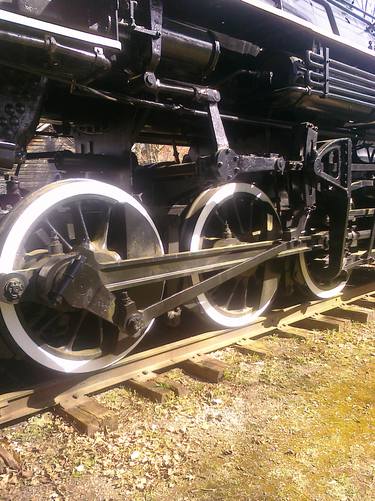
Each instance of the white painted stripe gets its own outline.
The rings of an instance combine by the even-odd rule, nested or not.
[[[319,28],[312,23],[282,10],[262,2],[261,0],[240,0],[243,2],[256,8],[297,24],[309,30],[314,35],[318,35],[335,41],[346,46],[357,50],[370,56],[375,57],[375,53],[374,51],[363,47],[357,44],[347,40],[327,30]]]
[[[119,41],[93,34],[84,32],[47,22],[21,15],[6,11],[0,9],[0,21],[4,21],[13,23],[39,30],[49,33],[63,36],[69,38],[76,39],[93,44],[93,45],[121,50],[122,45]]]

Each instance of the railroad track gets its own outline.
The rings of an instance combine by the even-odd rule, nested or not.
[[[89,396],[124,383],[145,396],[155,401],[161,401],[170,390],[179,395],[184,391],[178,384],[173,384],[169,389],[158,383],[162,372],[178,366],[188,373],[211,382],[219,381],[225,370],[225,364],[206,356],[211,352],[233,345],[241,351],[266,354],[258,340],[263,337],[274,334],[284,337],[306,338],[311,330],[320,329],[331,329],[340,330],[350,321],[366,322],[375,318],[375,278],[373,267],[367,275],[367,283],[356,283],[349,286],[341,296],[332,299],[308,302],[281,309],[274,309],[267,317],[261,318],[252,326],[234,330],[208,331],[133,355],[109,369],[90,375],[79,375],[57,376],[47,372],[49,379],[25,389],[0,394],[0,425],[5,425],[45,410],[52,409],[73,421],[79,430],[91,434],[105,427],[116,428],[116,417]]]

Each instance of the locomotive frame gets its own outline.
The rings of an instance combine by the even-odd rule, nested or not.
[[[320,299],[341,294],[354,268],[374,261],[375,232],[374,89],[373,16],[335,1],[316,0],[318,26],[303,18],[302,8],[295,14],[288,12],[290,2],[235,0],[231,9],[227,1],[209,1],[200,6],[207,22],[204,28],[196,22],[199,5],[193,0],[188,13],[180,3],[158,0],[119,2],[102,0],[96,8],[81,0],[73,26],[51,23],[52,17],[64,22],[64,2],[33,1],[27,16],[17,11],[0,10],[0,42],[6,50],[0,57],[3,70],[0,160],[3,173],[2,216],[0,231],[0,306],[4,334],[15,351],[20,350],[42,365],[64,372],[89,372],[111,365],[134,349],[148,332],[155,318],[165,315],[174,321],[181,313],[180,307],[194,302],[203,317],[221,327],[234,328],[250,324],[269,307],[280,288],[300,290]],[[76,152],[27,152],[27,147],[41,118],[54,125],[53,135],[76,140]],[[173,144],[176,161],[139,167],[130,148],[137,141]],[[39,182],[39,189],[24,190],[22,174],[32,170],[31,162],[50,161],[48,175],[61,180]],[[355,35],[351,42],[343,38],[349,14]],[[180,163],[176,145],[190,145],[190,153]],[[245,13],[253,31],[246,31]],[[274,34],[261,29],[278,26]]]

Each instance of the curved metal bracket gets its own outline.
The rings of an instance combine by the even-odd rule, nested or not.
[[[337,139],[325,142],[317,151],[317,154],[314,163],[314,173],[320,178],[328,182],[332,186],[336,188],[342,189],[347,191],[349,197],[352,181],[352,172],[351,168],[352,160],[352,141],[347,138],[342,139]],[[324,168],[324,160],[326,157],[334,152],[338,152],[337,174],[335,177],[332,173],[328,173]]]

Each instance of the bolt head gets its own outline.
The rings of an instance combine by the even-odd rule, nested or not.
[[[24,284],[20,279],[16,278],[11,278],[13,279],[8,280],[4,286],[4,295],[8,301],[16,301],[20,299],[25,290],[25,286]]]
[[[126,325],[126,329],[127,333],[131,336],[135,336],[141,333],[145,326],[142,318],[141,315],[136,313],[129,318]]]

